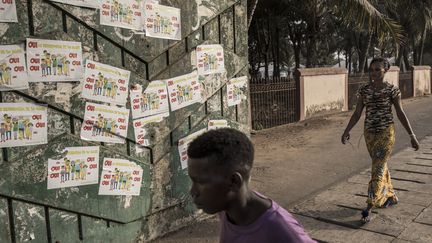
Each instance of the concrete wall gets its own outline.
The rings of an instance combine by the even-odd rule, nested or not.
[[[399,87],[399,74],[400,70],[399,67],[395,66],[391,66],[387,73],[385,75],[384,80],[391,84],[396,85],[394,86]]]
[[[300,80],[300,120],[302,120],[321,114],[338,111],[346,111],[348,108],[348,71],[344,68],[311,68],[309,69],[299,69]]]
[[[220,44],[224,46],[226,75],[207,75],[203,80],[207,88],[208,99],[202,104],[195,104],[171,113],[168,118],[152,127],[155,132],[149,148],[143,153],[136,154],[132,125],[129,126],[128,142],[122,145],[81,141],[79,132],[84,113],[85,100],[80,97],[79,82],[63,83],[30,83],[30,89],[23,92],[13,91],[0,93],[0,102],[35,102],[48,104],[48,133],[49,144],[5,149],[0,154],[0,242],[10,242],[12,237],[17,242],[29,241],[34,242],[57,242],[112,242],[116,240],[123,242],[135,242],[139,239],[150,239],[187,225],[201,217],[191,201],[188,193],[190,182],[186,170],[181,169],[177,145],[179,139],[205,127],[209,119],[226,119],[232,127],[248,132],[250,127],[249,100],[228,108],[225,79],[248,74],[247,19],[247,0],[160,0],[161,4],[181,8],[182,41],[174,41],[135,35],[129,30],[99,25],[99,12],[92,9],[78,7],[42,0],[16,0],[19,23],[0,23],[0,44],[23,44],[27,37],[83,42],[83,57],[132,71],[130,84],[140,84],[145,88],[151,80],[164,79],[190,73],[193,68],[190,57],[198,44]],[[101,145],[100,163],[104,157],[124,158],[139,164],[144,170],[141,194],[133,197],[119,196],[98,196],[98,185],[47,190],[47,159],[58,155],[64,147]],[[60,95],[60,91],[65,89],[70,91]]]
[[[426,94],[431,94],[431,67],[429,66],[413,66],[413,91],[414,97],[419,96],[428,95]]]

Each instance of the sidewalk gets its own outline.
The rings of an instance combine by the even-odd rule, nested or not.
[[[432,136],[428,136],[421,141],[421,149],[416,152],[409,148],[402,151],[393,156],[389,165],[394,186],[400,201],[397,205],[386,209],[374,209],[370,223],[363,226],[360,222],[360,212],[365,206],[367,185],[370,177],[370,168],[341,182],[320,193],[314,197],[289,209],[303,225],[314,239],[325,242],[432,242]]]

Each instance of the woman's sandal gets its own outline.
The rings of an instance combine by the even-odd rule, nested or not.
[[[365,209],[361,212],[362,217],[361,220],[363,224],[365,224],[369,222],[370,222],[369,210]]]
[[[384,203],[382,207],[385,208],[392,206],[398,203],[398,202],[393,199],[393,197],[391,197],[387,199],[385,203]]]

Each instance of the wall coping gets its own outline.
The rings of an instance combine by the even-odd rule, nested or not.
[[[429,66],[412,66],[412,69],[415,70],[431,70],[431,67]]]
[[[390,69],[387,71],[390,72],[400,71],[400,68],[397,66],[390,66]]]
[[[300,76],[310,76],[327,75],[344,74],[348,74],[348,70],[345,68],[302,68],[297,70],[298,73],[299,71]]]

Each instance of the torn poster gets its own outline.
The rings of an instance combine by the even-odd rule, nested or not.
[[[180,159],[181,164],[181,168],[183,169],[187,168],[187,163],[188,159],[187,150],[190,143],[196,138],[200,135],[206,132],[207,130],[208,129],[204,128],[187,136],[183,138],[178,141],[178,148]]]
[[[33,39],[27,38],[27,63],[29,82],[38,82],[45,81],[43,82],[56,81],[79,81],[82,79],[84,70],[82,63],[82,47],[80,42],[75,42],[51,40]]]
[[[76,6],[92,8],[99,8],[99,0],[52,0],[50,1],[57,2],[72,5]]]
[[[25,58],[24,51],[19,45],[1,45],[0,48],[0,91],[28,89],[28,78]]]
[[[208,130],[214,130],[216,129],[229,127],[228,122],[227,120],[209,120],[208,125]]]
[[[225,72],[224,59],[224,51],[222,45],[200,45],[196,47],[197,63],[197,69],[199,75],[203,75],[215,73],[220,73]]]
[[[136,147],[136,153],[139,153],[143,152],[144,147],[142,146],[149,146],[151,145],[150,141],[152,136],[155,136],[154,132],[155,132],[152,126],[153,123],[158,123],[164,120],[163,119],[163,118],[169,116],[169,113],[165,113],[138,119],[133,121],[135,136],[135,140],[137,144]]]
[[[31,145],[44,144],[48,143],[47,134],[47,107],[45,106],[28,103],[0,103],[0,143],[0,147],[14,147]]]
[[[69,187],[87,185],[94,184],[98,184],[99,162],[99,146],[90,146],[86,147],[66,147],[65,150],[66,154],[64,158],[58,159],[48,159],[48,167],[47,189],[51,189]]]
[[[242,100],[246,100],[247,98],[246,93],[247,89],[248,79],[246,76],[242,76],[244,77],[234,78],[228,81],[227,88],[228,106],[234,106],[240,104]]]
[[[103,25],[118,27],[135,30],[142,30],[142,15],[143,17],[140,1],[130,0],[100,0],[100,24]]]
[[[170,112],[169,111],[168,97],[166,83],[165,81],[151,81],[143,93],[142,88],[140,85],[134,85],[130,92],[130,96],[132,112],[132,117],[135,119],[148,116]]]
[[[144,2],[144,25],[146,36],[167,39],[177,40],[181,40],[181,12],[179,8],[170,7],[158,4],[151,1]]]
[[[115,143],[125,143],[125,139],[127,136],[128,123],[129,115],[129,109],[103,105],[87,102],[85,107],[85,111],[84,120],[82,124],[81,131],[81,139],[91,141]]]
[[[87,60],[85,67],[85,73],[83,82],[83,86],[82,97],[86,98],[86,99],[98,101],[124,106],[126,105],[128,94],[128,90],[130,74],[130,71],[121,69],[97,62],[89,60]]]
[[[16,0],[4,0],[0,1],[0,22],[18,22],[16,7]]]
[[[104,158],[100,184],[99,189],[99,195],[140,195],[141,186],[142,182],[143,171],[141,167],[133,162],[128,161],[130,160],[111,158]]]
[[[201,92],[201,88],[196,71],[192,72],[192,73],[173,78],[166,80],[168,88],[169,99],[172,111],[174,111],[190,105],[202,101]]]

